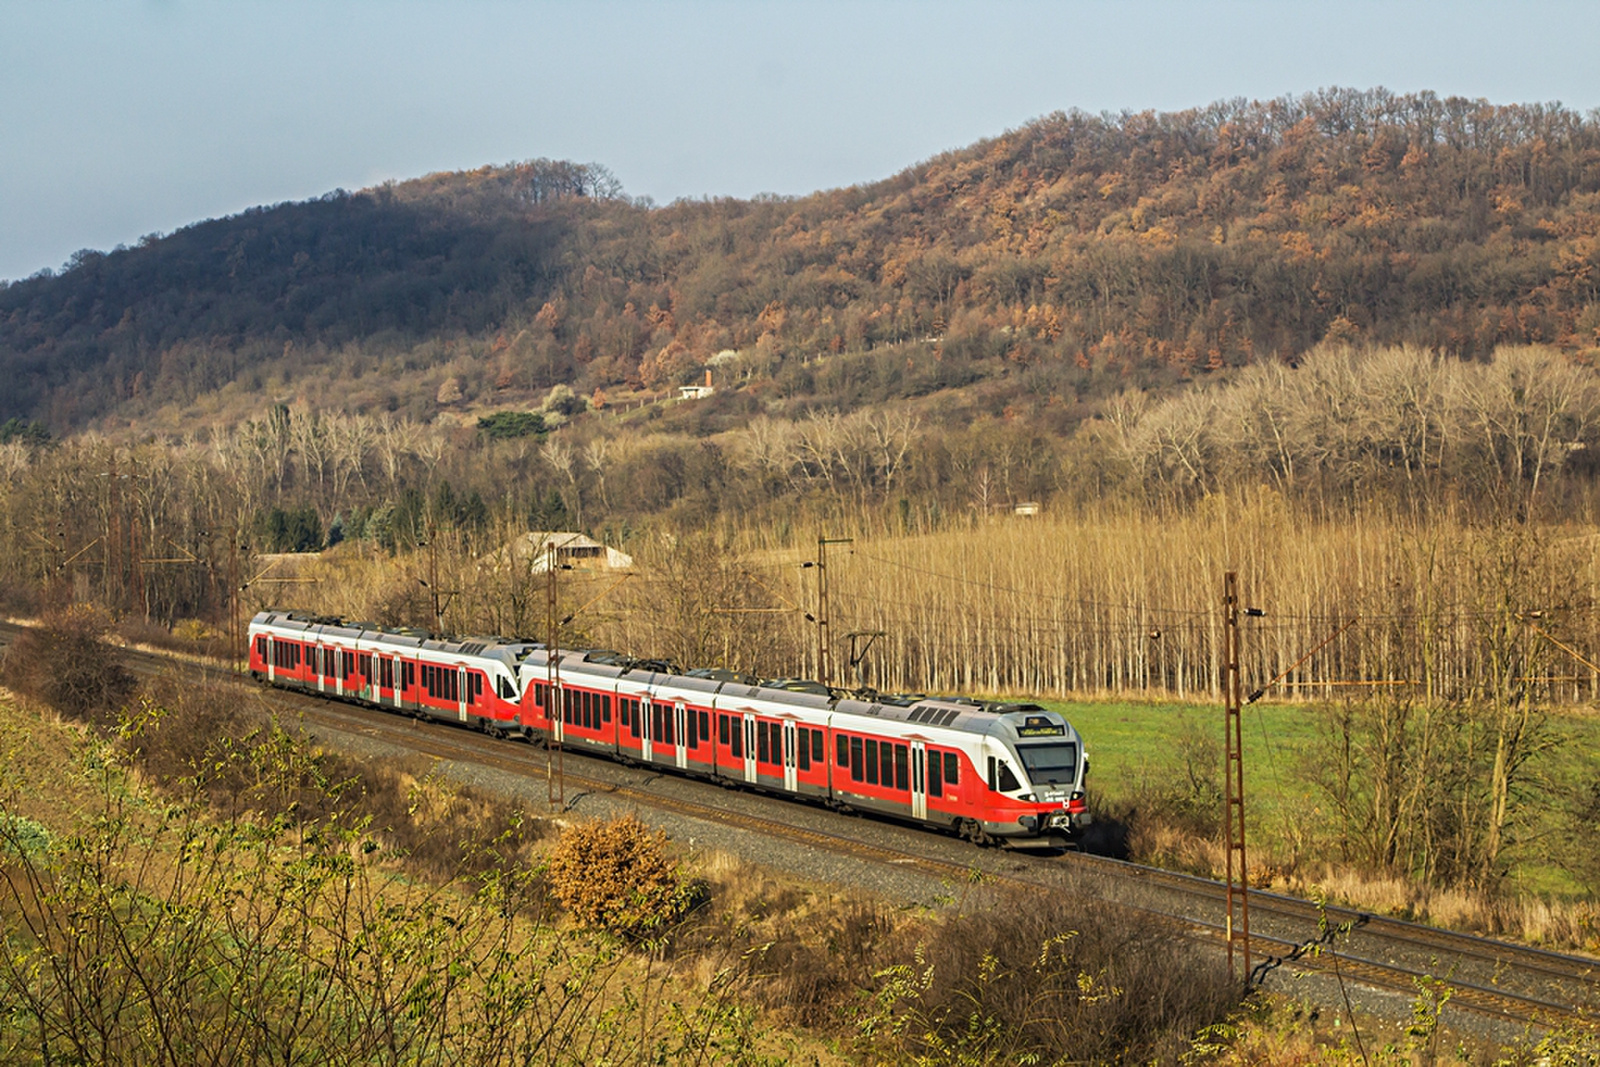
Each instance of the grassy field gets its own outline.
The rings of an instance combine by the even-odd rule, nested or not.
[[[1111,806],[1134,804],[1157,793],[1191,795],[1204,802],[1204,788],[1219,789],[1224,735],[1223,707],[1216,704],[1117,701],[1089,702],[1045,701],[1068,717],[1085,737],[1092,764],[1089,790]],[[1310,779],[1311,763],[1328,753],[1326,706],[1264,701],[1244,708],[1244,750],[1246,771],[1247,833],[1253,861],[1283,867],[1315,857],[1333,858],[1338,827],[1325,809],[1325,798]],[[1600,716],[1589,710],[1568,710],[1551,715],[1552,732],[1559,743],[1532,761],[1511,880],[1514,890],[1574,900],[1583,898],[1584,888],[1561,866],[1557,808],[1592,779],[1600,740]]]

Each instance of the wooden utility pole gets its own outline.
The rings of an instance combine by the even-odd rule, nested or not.
[[[1226,743],[1224,812],[1226,841],[1227,903],[1226,932],[1230,978],[1237,980],[1235,958],[1236,944],[1241,952],[1245,981],[1249,981],[1251,964],[1248,901],[1249,884],[1245,839],[1242,739],[1242,686],[1240,668],[1239,614],[1236,572],[1225,573],[1224,600],[1224,686]]]

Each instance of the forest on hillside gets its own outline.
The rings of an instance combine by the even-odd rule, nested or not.
[[[1587,362],[1600,350],[1600,121],[1561,107],[1337,89],[1265,102],[1229,101],[1178,113],[1053,114],[993,139],[928,160],[882,182],[789,199],[683,201],[661,207],[627,198],[605,168],[541,161],[428,178],[210,221],[108,253],[80,252],[68,266],[0,288],[0,366],[13,386],[0,401],[0,417],[41,421],[59,435],[106,418],[139,419],[162,409],[195,410],[204,397],[231,388],[234,402],[212,414],[226,422],[262,398],[430,421],[445,411],[518,406],[563,383],[585,398],[660,389],[712,373],[775,413],[838,412],[979,385],[993,406],[1056,428],[1073,426],[1118,390],[1168,386],[1252,363],[1293,363],[1319,342],[1402,345],[1478,360],[1501,344],[1547,344]]]

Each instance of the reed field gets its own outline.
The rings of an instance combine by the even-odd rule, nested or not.
[[[1140,509],[984,519],[926,534],[892,535],[866,515],[837,521],[817,533],[854,539],[827,549],[832,684],[901,691],[1056,697],[1138,695],[1182,701],[1220,699],[1224,573],[1237,572],[1242,610],[1241,649],[1246,692],[1270,685],[1271,697],[1326,699],[1389,689],[1420,700],[1456,700],[1508,682],[1556,703],[1592,702],[1600,685],[1600,529],[1589,525],[1489,526],[1434,516],[1425,521],[1382,512],[1323,518],[1265,491],[1207,500],[1184,512]],[[731,529],[697,536],[645,535],[627,545],[636,560],[631,577],[579,569],[557,575],[559,617],[571,616],[561,640],[772,675],[817,676],[817,595],[815,535],[791,529],[786,539],[762,529]],[[247,592],[245,609],[271,604],[381,621],[430,622],[432,588],[442,589],[443,627],[456,632],[547,634],[547,577],[523,564],[515,574],[494,557],[423,551],[395,554],[348,544],[340,550],[274,567]],[[850,634],[880,634],[850,667]]]
[[[1558,702],[1582,702],[1595,697],[1600,534],[1591,527],[1488,527],[1436,518],[1424,522],[1382,513],[1322,520],[1269,491],[1213,500],[1181,514],[1144,510],[995,519],[915,537],[864,532],[827,555],[835,684],[848,684],[848,633],[882,632],[860,663],[860,682],[884,690],[1059,696],[1137,694],[1181,700],[1219,699],[1224,572],[1238,573],[1242,606],[1264,612],[1242,619],[1242,663],[1247,692],[1280,678],[1271,695],[1326,699],[1353,691],[1399,688],[1420,699],[1453,699],[1494,685],[1496,670]],[[701,545],[705,554],[743,550],[754,581],[745,596],[789,611],[788,660],[769,669],[816,673],[816,629],[803,615],[816,610],[815,545],[797,537],[787,545],[750,530],[727,546]],[[620,613],[595,630],[622,648],[649,648],[654,625]]]

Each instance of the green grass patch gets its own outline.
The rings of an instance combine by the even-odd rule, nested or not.
[[[1327,705],[1263,702],[1243,708],[1247,835],[1253,854],[1265,861],[1332,855],[1339,828],[1324,796],[1312,780],[1315,765],[1336,755],[1329,738]],[[1225,715],[1219,703],[1042,701],[1066,716],[1083,736],[1093,765],[1088,787],[1104,801],[1128,803],[1157,791],[1191,789],[1190,775],[1208,772],[1220,790]],[[1595,752],[1600,751],[1600,715],[1586,708],[1551,712],[1549,748],[1533,756],[1528,766],[1520,816],[1512,828],[1516,841],[1511,879],[1519,890],[1539,895],[1572,899],[1584,891],[1565,866],[1564,837],[1570,806],[1597,776]]]

